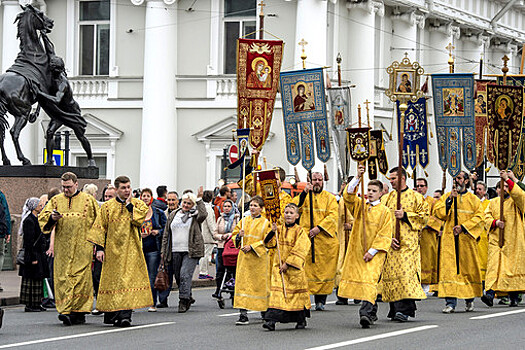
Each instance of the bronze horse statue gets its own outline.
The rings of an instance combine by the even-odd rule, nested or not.
[[[53,28],[54,21],[34,7],[28,5],[22,8],[23,12],[19,13],[16,18],[17,28],[17,37],[20,41],[20,51],[14,63],[5,74],[0,75],[0,147],[3,165],[10,165],[10,161],[7,156],[4,148],[5,132],[10,125],[5,116],[7,112],[14,117],[15,121],[10,131],[18,158],[24,165],[30,165],[31,161],[24,156],[19,143],[19,138],[21,131],[27,124],[36,120],[42,107],[52,120],[46,132],[48,157],[47,165],[53,165],[53,135],[62,124],[72,128],[87,154],[89,165],[95,165],[93,159],[90,145],[85,135],[86,122],[80,113],[80,109],[73,98],[71,89],[67,80],[62,60],[55,54],[53,45],[47,36]],[[36,112],[31,113],[32,105],[38,102]],[[57,70],[56,66],[56,62],[61,62]]]

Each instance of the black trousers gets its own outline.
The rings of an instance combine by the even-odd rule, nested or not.
[[[123,321],[121,320],[127,319],[131,320],[132,312],[132,310],[122,310],[118,311],[110,312],[105,312],[104,315],[104,323],[107,324],[113,324],[118,321]]]
[[[314,298],[315,304],[320,303],[322,303],[324,305],[326,304],[327,296],[328,295],[314,295]]]
[[[361,308],[360,306],[359,312],[359,316],[365,316],[373,318],[377,317],[377,315],[378,307],[377,302],[373,304],[368,301],[362,301]]]
[[[417,301],[414,299],[405,299],[397,301],[388,303],[390,304],[390,308],[389,312],[387,316],[389,318],[394,318],[396,313],[399,312],[406,316],[415,317],[415,312],[417,309],[415,301]]]

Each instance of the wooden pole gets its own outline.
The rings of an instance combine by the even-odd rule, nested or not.
[[[338,55],[336,59],[336,61],[338,65],[338,85],[339,87],[342,86],[342,82],[341,67],[342,58],[340,53],[338,53]]]
[[[405,113],[408,107],[405,101],[404,101],[398,105],[401,112],[401,119],[399,125],[399,133],[400,137],[399,144],[399,151],[397,177],[397,186],[396,190],[397,194],[397,198],[396,209],[398,210],[402,209],[401,202],[401,180],[403,172],[403,154],[404,132],[404,127]],[[395,236],[396,240],[400,241],[400,226],[401,222],[400,219],[396,219]]]
[[[505,221],[504,216],[504,183],[503,179],[500,179],[500,220],[504,222]],[[502,69],[503,75],[503,85],[507,85],[507,74],[509,70],[508,66],[507,65],[509,59],[506,54],[502,59],[504,63],[504,65]],[[502,248],[504,244],[504,228],[499,228],[499,232],[498,243],[499,247]],[[506,171],[506,169],[500,169],[498,170],[502,170]]]
[[[310,230],[314,228],[313,206],[313,205],[313,189],[309,191],[309,206],[310,225]],[[315,263],[315,237],[311,237],[311,253],[312,263]],[[310,169],[308,172],[309,179],[307,180],[311,183],[313,182],[312,179],[312,172]]]
[[[277,228],[276,235],[276,246],[278,254],[279,262],[279,268],[280,268],[282,264],[282,260],[280,251],[279,242],[279,228]],[[284,275],[281,273],[280,272],[282,282],[283,292],[285,300],[287,298],[287,294],[285,284]],[[285,229],[288,230],[288,228]]]
[[[243,163],[241,173],[243,177],[242,191],[241,194],[242,195],[241,200],[241,228],[244,232],[244,219],[245,205],[246,175],[245,167],[246,157],[246,151],[247,150],[245,149],[243,157]],[[246,128],[246,118],[244,118],[243,124],[243,128]],[[241,237],[241,248],[243,245],[243,237]],[[246,148],[249,146],[248,145],[248,141],[246,144]],[[241,152],[241,149],[239,149],[239,152]]]
[[[522,53],[520,69],[520,74],[523,74],[524,67],[525,61],[525,43],[522,47]]]
[[[362,221],[363,243],[363,247],[365,252],[366,253],[368,249],[367,248],[366,225],[366,210],[365,205],[366,205],[365,201],[364,182],[364,176],[361,176],[360,180],[361,184],[361,207],[362,211],[361,215]],[[362,106],[358,105],[358,124],[361,129],[362,126],[361,111],[361,107]],[[365,161],[360,164],[365,165]]]
[[[264,36],[264,18],[263,7],[267,5],[264,4],[264,0],[260,0],[262,1],[259,3],[260,8],[259,19],[259,39],[262,40]]]

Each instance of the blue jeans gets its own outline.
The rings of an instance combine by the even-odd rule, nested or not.
[[[457,305],[457,298],[453,298],[449,297],[450,298],[445,298],[446,302],[446,306],[449,306],[455,309]],[[469,298],[471,299],[465,299],[466,304],[467,303],[475,301],[474,300],[474,298]]]
[[[160,251],[154,251],[152,252],[144,252],[147,268],[151,289],[152,290],[153,304],[155,307],[157,300],[157,291],[154,287],[154,285],[159,266],[160,262]]]

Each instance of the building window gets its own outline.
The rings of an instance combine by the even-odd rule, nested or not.
[[[237,39],[241,37],[246,38],[253,39],[257,38],[254,32],[256,31],[256,0],[224,0],[224,73],[227,74],[236,74],[236,61]],[[251,33],[251,35],[246,36]]]
[[[109,75],[110,30],[110,0],[103,0],[99,1],[79,1],[79,75]]]

